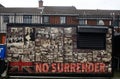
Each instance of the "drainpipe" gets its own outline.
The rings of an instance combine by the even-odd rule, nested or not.
[[[113,48],[114,44],[114,27],[115,17],[115,13],[110,13],[110,14],[112,17],[111,25],[112,31],[112,63],[115,62],[113,61],[114,59],[113,60],[114,53],[114,46]],[[113,64],[112,64],[112,68],[113,68]],[[112,69],[112,70],[113,70],[114,69]]]

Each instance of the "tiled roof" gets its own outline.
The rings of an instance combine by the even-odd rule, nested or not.
[[[5,8],[0,8],[0,13],[41,13],[43,10],[43,15],[70,15],[68,14],[73,15],[82,15],[80,16],[87,15],[92,15],[96,16],[94,15],[99,16],[97,15],[101,16],[99,15],[105,16],[103,15],[107,16],[105,15],[110,16],[111,16],[111,13],[116,13],[114,14],[119,15],[120,14],[120,10],[102,10],[98,9],[94,10],[87,9],[89,10],[85,9],[77,9],[73,6],[44,6],[42,11],[42,8],[15,8],[17,7],[13,8],[7,8],[3,6],[0,4],[0,7],[4,7]]]
[[[1,4],[0,3],[0,8],[1,8],[5,7]]]
[[[45,6],[44,9],[44,14],[76,14],[76,8],[73,6]]]
[[[112,13],[116,13],[114,14],[119,15],[120,14],[120,10],[102,10],[98,9],[94,10],[88,10],[84,9],[80,9],[78,10],[77,10],[79,15],[111,15]]]
[[[42,10],[38,8],[0,8],[0,13],[40,13]]]

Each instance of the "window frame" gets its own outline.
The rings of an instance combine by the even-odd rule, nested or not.
[[[79,25],[86,25],[86,20],[84,19],[79,19]]]
[[[60,24],[66,24],[66,16],[60,16]]]
[[[32,23],[32,15],[23,15],[23,23]]]
[[[105,25],[105,23],[104,20],[100,19],[97,20],[97,25]],[[100,22],[101,20],[104,24],[100,24]]]
[[[89,49],[102,50],[106,50],[106,36],[108,29],[108,27],[102,26],[93,26],[95,27],[91,26],[78,26],[77,29],[77,49]],[[81,42],[81,45],[84,45],[82,46],[80,46],[80,45]],[[96,44],[94,44],[95,41]],[[82,34],[84,35],[81,35]],[[80,35],[82,36],[79,36]],[[101,42],[98,42],[99,41]],[[102,43],[104,44],[101,44]]]
[[[106,49],[106,34],[105,33],[81,33],[79,32],[79,34],[77,33],[77,47],[78,49],[95,49],[95,50],[105,50]],[[80,46],[83,45],[83,44],[81,44],[81,42],[79,41],[78,40],[80,38],[79,35],[88,35],[89,37],[86,38],[81,38],[84,39],[84,41],[86,41],[86,42],[89,43],[85,45],[85,42],[84,42],[84,46]],[[104,43],[101,45],[99,44],[98,39],[96,39],[96,38],[98,38],[97,36],[99,36],[99,38],[104,38],[104,39],[102,39],[103,40],[99,39],[100,42]],[[92,39],[87,39],[87,38],[92,38]],[[96,43],[96,44],[92,44],[92,43]],[[95,38],[94,40],[93,38]],[[101,36],[103,36],[101,37]],[[91,37],[90,36],[91,36]],[[94,37],[95,36],[95,37]],[[100,40],[101,40],[101,41]],[[83,43],[83,42],[82,42]],[[81,44],[81,45],[80,44]],[[98,46],[99,45],[99,46]]]
[[[10,19],[9,21],[9,15],[4,15],[3,18],[3,22],[5,23],[9,23]]]
[[[49,24],[50,22],[50,17],[48,16],[43,16],[43,24]]]

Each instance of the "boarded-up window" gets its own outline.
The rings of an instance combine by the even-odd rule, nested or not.
[[[103,33],[78,33],[78,39],[77,37],[78,42],[77,40],[78,44],[77,42],[78,45],[78,48],[82,48],[93,49],[105,49],[105,34]]]
[[[100,28],[78,28],[77,39],[77,48],[80,49],[100,49],[101,50],[106,48],[106,30],[103,28],[104,29]]]

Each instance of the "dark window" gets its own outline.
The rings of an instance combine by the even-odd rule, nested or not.
[[[48,24],[49,22],[49,16],[44,16],[43,18],[43,22],[44,24]]]
[[[78,49],[100,49],[101,50],[106,49],[106,35],[108,28],[103,26],[98,26],[100,27],[96,26],[78,26],[77,35],[77,45]]]
[[[77,47],[83,49],[105,49],[106,45],[105,46],[106,38],[106,34],[104,33],[77,33]]]
[[[9,16],[8,15],[4,15],[3,18],[3,22],[8,23],[9,23]]]
[[[117,20],[115,20],[113,24],[115,26],[113,27],[119,26],[119,21]]]
[[[23,18],[23,23],[32,23],[32,15],[24,15]]]

